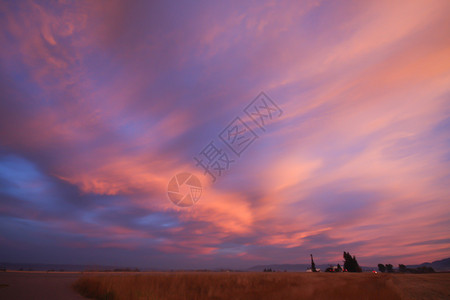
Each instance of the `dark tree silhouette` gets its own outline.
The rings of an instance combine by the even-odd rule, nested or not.
[[[391,264],[386,264],[386,271],[389,273],[393,273],[393,265]]]
[[[378,264],[378,268],[380,272],[384,273],[386,270],[386,269],[385,265],[382,264]]]
[[[340,264],[338,262],[336,272],[342,272],[342,268]]]
[[[313,272],[317,272],[317,269],[316,269],[312,254],[310,254],[311,258],[311,271]]]
[[[412,274],[421,273],[433,273],[435,272],[433,268],[431,267],[424,266],[420,266],[416,268],[408,268],[403,264],[399,264],[399,272],[404,273],[414,273]]]
[[[349,272],[362,272],[362,270],[357,261],[355,256],[352,257],[349,252],[345,252],[345,250],[343,255],[344,261],[344,270],[348,271]]]

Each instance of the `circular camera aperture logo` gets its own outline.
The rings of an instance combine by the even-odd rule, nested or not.
[[[176,205],[182,207],[188,207],[194,205],[200,198],[202,192],[202,188],[200,180],[194,175],[190,173],[184,172],[176,175],[169,181],[168,188],[168,196],[171,201]]]

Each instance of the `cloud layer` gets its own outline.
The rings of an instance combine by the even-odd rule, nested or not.
[[[168,268],[243,267],[261,263],[305,263],[312,252],[318,262],[339,262],[344,249],[357,256],[362,265],[385,263],[420,263],[450,256],[449,184],[450,136],[450,26],[448,1],[364,2],[333,2],[307,1],[278,3],[269,1],[218,3],[208,1],[177,3],[133,1],[35,3],[31,1],[0,4],[0,229],[1,255],[5,261],[112,264]],[[200,201],[191,208],[178,208],[167,199],[167,182],[179,172],[192,172],[201,180],[204,188]],[[193,159],[212,141],[234,160],[229,169],[214,182]],[[259,136],[239,157],[232,153],[218,136],[238,116]],[[284,112],[262,130],[243,112],[245,107],[263,90]]]

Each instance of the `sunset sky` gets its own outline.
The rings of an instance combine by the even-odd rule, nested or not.
[[[163,268],[241,268],[270,263],[309,263],[309,254],[313,253],[317,264],[342,262],[343,250],[355,255],[361,265],[421,263],[450,257],[450,1],[112,1],[1,1],[0,10],[0,262],[91,264]],[[168,199],[167,188],[171,177],[182,172],[193,173],[204,187],[199,201],[191,207],[179,208]],[[218,136],[238,116],[257,137],[238,157]],[[215,181],[194,160],[211,141],[234,161]],[[281,110],[261,129],[243,111],[263,91]]]

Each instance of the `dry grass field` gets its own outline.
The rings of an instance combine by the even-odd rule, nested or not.
[[[260,299],[381,299],[450,299],[450,273],[432,274],[386,274],[358,273],[242,273],[187,272],[128,274],[107,274],[101,275],[87,274],[78,279],[74,285],[75,289],[84,296],[97,299],[172,299],[176,300],[211,299],[241,299],[245,300]]]

